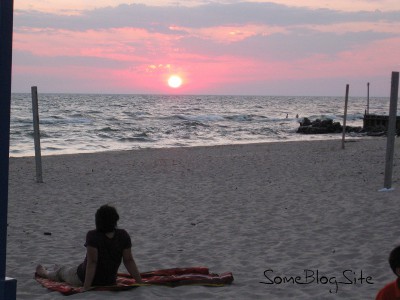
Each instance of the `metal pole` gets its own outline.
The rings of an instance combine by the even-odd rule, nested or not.
[[[42,166],[41,151],[40,140],[39,119],[38,98],[37,88],[38,87],[35,86],[31,87],[32,101],[33,120],[34,134],[34,136],[35,156],[36,170],[36,182],[39,183],[43,183],[42,172]]]
[[[387,136],[386,161],[385,169],[384,188],[388,190],[392,188],[392,179],[393,163],[394,149],[396,130],[397,101],[398,101],[399,77],[399,72],[392,72],[391,87],[390,105],[389,116],[389,120]]]
[[[16,279],[6,278],[6,261],[7,239],[7,221],[8,199],[9,154],[10,136],[10,121],[11,99],[11,79],[12,57],[12,44],[13,22],[13,0],[1,0],[0,3],[0,299],[10,300],[16,298]]]
[[[345,137],[346,129],[347,111],[348,102],[349,88],[349,84],[347,84],[346,87],[345,103],[344,114],[343,123],[342,140],[342,149],[345,149]]]
[[[369,114],[369,90],[370,84],[368,81],[367,86],[367,114]]]

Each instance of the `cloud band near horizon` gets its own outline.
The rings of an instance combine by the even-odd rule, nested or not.
[[[358,94],[364,95],[366,81],[371,81],[377,95],[387,96],[390,82],[390,72],[400,69],[400,59],[397,53],[400,45],[400,10],[386,11],[344,11],[329,9],[290,6],[267,2],[235,2],[228,4],[217,3],[192,6],[153,6],[141,4],[125,4],[82,11],[76,15],[62,15],[55,13],[16,9],[14,25],[14,42],[13,91],[27,91],[31,85],[41,86],[43,91],[56,92],[165,93],[171,92],[165,83],[169,75],[178,74],[185,80],[179,93],[202,94],[333,95],[340,95],[344,83],[350,83]]]

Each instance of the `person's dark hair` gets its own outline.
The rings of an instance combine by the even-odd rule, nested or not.
[[[389,263],[391,268],[394,273],[398,276],[397,272],[396,274],[396,269],[399,268],[400,268],[400,246],[398,246],[392,250],[389,256]]]
[[[107,205],[102,205],[97,211],[95,216],[96,230],[105,233],[114,231],[117,225],[117,221],[119,220],[119,216],[115,208],[111,206]]]

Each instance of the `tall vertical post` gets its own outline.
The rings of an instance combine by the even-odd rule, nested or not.
[[[370,93],[369,94],[370,89],[369,91],[370,85],[369,81],[367,84],[367,109],[366,113],[369,114],[369,95]]]
[[[399,82],[399,72],[392,72],[391,83],[390,109],[389,112],[389,120],[387,136],[386,161],[385,169],[384,188],[387,190],[392,188],[392,181],[393,161],[395,140],[396,130],[396,121],[398,96]]]
[[[32,101],[33,122],[34,134],[34,136],[35,156],[36,170],[36,179],[37,183],[41,183],[43,182],[42,173],[42,164],[41,153],[40,138],[39,119],[38,98],[37,88],[38,87],[35,86],[31,87]]]
[[[342,140],[342,149],[345,149],[345,138],[346,128],[347,112],[348,102],[349,88],[349,84],[347,84],[346,87],[345,103],[344,112],[343,123]]]
[[[0,299],[8,300],[12,300],[16,299],[16,279],[11,279],[6,277],[6,261],[7,239],[7,222],[8,200],[9,159],[10,131],[11,90],[12,49],[13,17],[13,0],[1,0],[0,3]]]

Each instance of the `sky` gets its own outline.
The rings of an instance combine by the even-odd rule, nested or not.
[[[367,96],[367,82],[370,82],[370,95],[388,97],[390,93],[391,73],[400,70],[400,0],[340,0],[212,1],[188,0],[184,1],[72,0],[14,0],[13,71],[12,92],[30,92],[31,86],[37,86],[39,93],[183,94],[338,96],[345,94],[346,83],[350,85],[350,96]],[[167,85],[171,75],[180,76],[183,85],[174,88]]]

